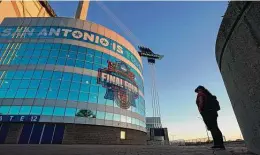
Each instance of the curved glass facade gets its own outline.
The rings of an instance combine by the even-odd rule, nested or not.
[[[92,33],[99,37],[99,42],[105,41],[100,38],[107,38],[109,45],[104,42],[102,46],[100,43],[83,42],[84,34],[88,34],[91,39],[91,31],[86,31],[82,29],[72,27],[66,27],[67,31],[70,28],[71,35],[68,33],[66,38],[59,37],[57,33],[63,31],[64,27],[53,26],[49,27],[44,26],[40,27],[37,24],[25,27],[16,26],[0,26],[0,97],[1,101],[0,110],[0,115],[36,115],[41,117],[39,122],[47,122],[43,119],[45,116],[52,117],[64,117],[60,122],[68,123],[65,118],[70,118],[70,123],[77,123],[76,118],[88,118],[83,124],[89,124],[88,119],[119,122],[140,127],[134,129],[145,130],[145,107],[142,68],[140,60],[135,54],[119,43],[110,38],[105,37],[97,32]],[[74,31],[82,33],[81,38],[73,36]],[[113,47],[116,43],[117,52],[113,52]],[[46,35],[38,33],[42,33],[46,31]],[[48,36],[52,32],[54,36]],[[93,124],[99,124],[89,121]]]

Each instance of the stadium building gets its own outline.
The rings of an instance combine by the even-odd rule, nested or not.
[[[143,86],[142,63],[140,56],[133,46],[121,36],[115,32],[103,26],[84,20],[70,18],[52,17],[27,17],[25,18],[5,18],[0,25],[0,138],[0,143],[19,144],[135,144],[145,144],[147,139],[145,117],[144,87]]]

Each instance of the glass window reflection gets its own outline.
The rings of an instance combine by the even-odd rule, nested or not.
[[[42,107],[34,106],[31,108],[31,113],[29,114],[34,115],[40,115],[42,111],[43,108]]]
[[[116,121],[120,121],[120,115],[118,114],[114,114],[114,116],[113,120]]]
[[[53,114],[53,112],[54,108],[52,107],[44,107],[42,113],[42,115],[46,115],[49,116]]]
[[[105,112],[99,111],[97,111],[97,117],[95,118],[100,119],[104,119],[105,117]]]
[[[106,112],[106,114],[105,119],[108,120],[113,120],[113,113],[110,113]]]
[[[11,106],[9,113],[11,115],[18,115],[19,113],[19,109],[20,111],[21,106]]]
[[[25,115],[29,115],[30,114],[31,106],[22,106],[20,110],[20,113],[18,114]]]
[[[64,116],[65,108],[57,107],[55,107],[53,115],[56,116]]]
[[[75,116],[76,112],[76,109],[74,108],[66,108],[65,115],[66,116]]]
[[[0,114],[8,114],[10,107],[11,106],[0,106]]]

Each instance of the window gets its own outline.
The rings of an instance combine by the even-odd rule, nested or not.
[[[53,115],[56,116],[64,116],[65,108],[55,107]]]
[[[27,91],[26,89],[18,89],[16,94],[16,98],[24,98]],[[15,93],[14,92],[14,94],[15,94]]]
[[[88,102],[89,98],[89,93],[80,92],[79,97],[79,101],[84,102]]]
[[[29,115],[30,114],[31,106],[22,106],[20,110],[20,113],[18,114],[25,115]]]
[[[40,115],[42,110],[42,107],[34,106],[33,106],[31,110],[31,115]]]
[[[43,76],[42,78],[45,79],[51,79],[53,72],[54,71],[44,71]]]
[[[65,81],[70,81],[72,77],[72,74],[70,73],[63,73],[63,75],[62,80]]]
[[[105,117],[105,112],[97,111],[97,117],[95,118],[100,119],[104,119]]]
[[[21,106],[11,106],[9,113],[11,115],[17,115],[19,112]]]
[[[66,116],[75,116],[76,112],[76,109],[74,108],[66,108],[65,115]]]
[[[126,138],[126,132],[122,130],[120,133],[120,139],[125,140]]]
[[[77,101],[78,100],[79,92],[75,91],[70,91],[69,95],[68,100],[72,100]]]
[[[60,87],[60,89],[65,90],[69,90],[70,88],[71,82],[66,81],[62,81]]]
[[[58,99],[60,99],[67,100],[68,98],[68,94],[69,94],[68,90],[60,90],[58,95]]]
[[[82,75],[78,74],[73,74],[73,80],[72,81],[76,82],[80,82],[82,79]]]
[[[42,113],[42,115],[50,115],[48,116],[52,115],[53,111],[54,108],[52,107],[44,107]]]
[[[0,114],[8,114],[10,107],[11,106],[0,106]]]
[[[118,114],[114,114],[114,116],[113,120],[116,121],[120,121],[120,115]]]
[[[97,103],[97,95],[91,94],[89,94],[89,102],[92,103]]]
[[[72,82],[71,85],[70,90],[75,90],[76,91],[80,89],[80,83]]]
[[[37,91],[36,89],[28,89],[26,96],[26,98],[35,98]]]
[[[131,123],[131,117],[127,117],[127,123]]]
[[[106,114],[105,119],[108,120],[113,120],[113,113],[110,113],[106,112]]]
[[[57,90],[53,89],[50,89],[48,92],[47,98],[52,99],[56,99],[58,94]]]

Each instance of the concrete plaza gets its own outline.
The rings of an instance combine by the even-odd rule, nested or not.
[[[208,149],[210,146],[174,146],[170,145],[166,146],[156,146],[148,145],[144,146],[140,145],[141,146],[131,145],[105,145],[107,146],[101,145],[12,145],[6,144],[4,145],[0,145],[0,155],[209,155],[214,154],[212,150]],[[227,147],[227,151],[228,149],[229,154],[238,155],[252,155],[249,153],[244,145],[231,145]]]

